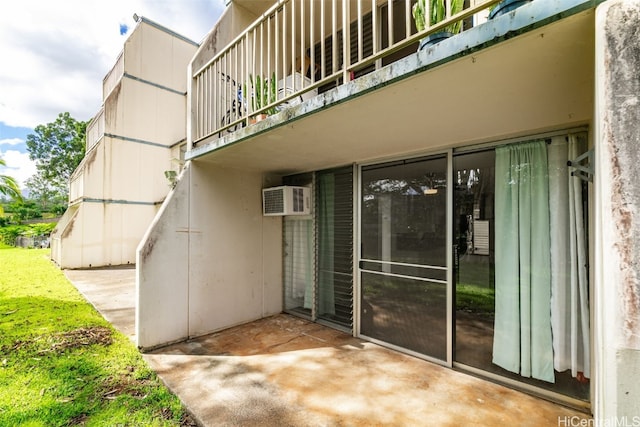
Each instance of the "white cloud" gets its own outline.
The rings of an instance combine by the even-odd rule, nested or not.
[[[9,150],[5,151],[0,151],[0,157],[6,162],[6,167],[0,166],[0,174],[11,176],[17,181],[21,189],[25,190],[25,184],[26,180],[36,173],[36,169],[35,162],[30,160],[28,153],[24,153],[14,150]]]
[[[0,3],[0,57],[2,61],[0,68],[0,121],[7,125],[33,128],[37,125],[52,122],[60,112],[68,111],[77,120],[89,120],[97,111],[102,100],[101,84],[103,78],[113,65],[125,41],[134,25],[133,14],[137,13],[197,42],[211,29],[224,9],[224,0],[114,0],[107,2],[99,0],[30,0]],[[120,25],[127,25],[130,29],[128,34],[120,35]]]
[[[4,145],[8,145],[13,146],[23,144],[25,141],[19,138],[10,138],[8,139],[0,139],[0,146]]]

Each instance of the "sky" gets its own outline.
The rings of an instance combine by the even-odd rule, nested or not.
[[[14,177],[24,190],[24,182],[35,173],[35,164],[29,160],[25,142],[28,134],[32,133],[37,125],[54,122],[60,112],[69,112],[75,120],[88,121],[98,112],[102,101],[102,80],[114,64],[127,38],[135,26],[134,13],[154,21],[198,43],[202,40],[218,19],[224,9],[225,0],[23,0],[15,1],[3,0],[0,4],[0,158],[5,160],[7,167],[0,166],[0,174]]]

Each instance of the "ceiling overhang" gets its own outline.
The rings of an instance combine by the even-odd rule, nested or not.
[[[506,36],[491,37],[492,28],[480,26],[351,82],[219,139],[201,142],[186,155],[188,159],[220,166],[283,175],[401,156],[426,153],[453,147],[518,136],[527,133],[584,124],[591,120],[593,101],[594,9],[585,8],[571,15],[515,34],[507,28]],[[515,23],[511,20],[498,23],[503,26]]]

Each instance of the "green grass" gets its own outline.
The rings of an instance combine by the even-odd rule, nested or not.
[[[49,260],[49,251],[37,249],[0,248],[0,426],[60,426],[75,425],[98,426],[164,426],[185,424],[188,419],[177,397],[171,394],[147,365],[131,341],[113,328],[84,299]]]
[[[472,284],[457,284],[455,292],[456,298],[456,309],[478,314],[493,316],[494,312],[495,298],[495,290],[490,288],[483,287]]]

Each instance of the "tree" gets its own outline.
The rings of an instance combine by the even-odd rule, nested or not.
[[[66,205],[67,200],[66,191],[66,187],[54,187],[51,182],[44,180],[41,174],[35,174],[24,183],[29,190],[29,198],[38,201],[42,210],[47,212],[56,205]]]
[[[21,221],[38,218],[42,218],[42,213],[40,209],[34,201],[28,200],[13,202],[10,206],[13,213],[12,218]]]
[[[41,180],[49,184],[49,189],[63,189],[66,198],[69,178],[84,156],[85,150],[85,137],[87,122],[77,121],[66,112],[59,114],[54,122],[43,125],[39,125],[34,129],[35,133],[28,135],[26,143],[30,158],[36,162],[37,174]]]
[[[21,200],[21,192],[19,187],[15,179],[9,176],[5,175],[0,175],[0,194],[11,197],[18,200]],[[6,166],[6,162],[0,158],[0,166]]]

